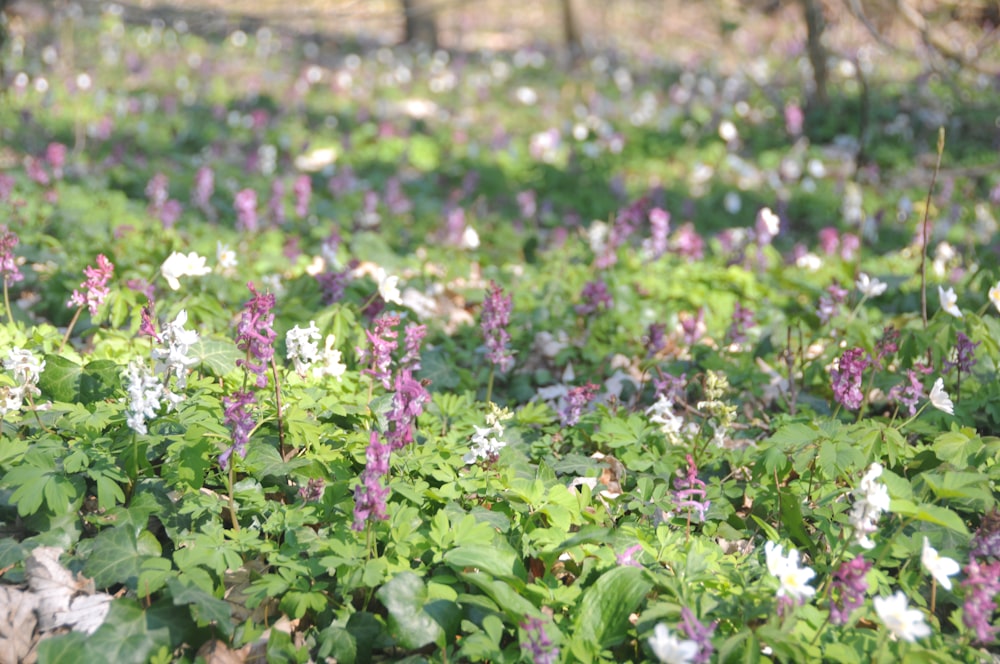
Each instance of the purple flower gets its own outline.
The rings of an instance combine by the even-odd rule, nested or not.
[[[487,348],[487,358],[502,371],[506,371],[514,365],[513,355],[507,347],[510,340],[510,336],[506,329],[509,323],[512,305],[512,297],[504,295],[502,289],[492,281],[482,305],[481,326]]]
[[[4,174],[0,174],[0,201],[4,202],[8,201],[16,184],[16,180],[11,176]]]
[[[840,241],[841,249],[840,247],[841,258],[846,261],[852,260],[860,247],[860,239],[856,234],[846,233],[841,236]]]
[[[404,354],[400,361],[400,368],[418,372],[421,368],[420,360],[421,344],[427,332],[426,325],[410,324],[406,326],[404,333]]]
[[[400,216],[407,214],[412,210],[412,203],[406,195],[402,187],[399,177],[393,176],[386,181],[384,194],[386,206],[393,215]]]
[[[825,227],[818,232],[820,248],[827,256],[836,254],[840,244],[840,235],[836,228],[830,227]]]
[[[901,384],[893,386],[888,393],[888,398],[907,408],[910,416],[916,414],[916,405],[923,396],[923,386],[916,372],[912,370],[907,370],[907,377],[909,381],[909,385],[904,386]]]
[[[5,285],[7,285],[21,281],[23,277],[17,264],[14,252],[14,248],[19,244],[19,236],[14,232],[8,229],[7,225],[0,225],[0,275],[2,275]]]
[[[223,397],[222,401],[224,409],[224,422],[232,431],[233,445],[222,453],[219,458],[220,467],[225,471],[228,467],[229,459],[234,451],[242,458],[246,457],[248,440],[255,424],[252,414],[248,408],[256,403],[255,395],[249,391],[238,391],[230,395]]]
[[[750,309],[743,306],[740,302],[736,302],[730,327],[726,334],[733,343],[743,343],[747,341],[746,329],[755,325],[754,312]]]
[[[25,166],[28,177],[33,181],[42,186],[48,186],[51,180],[48,173],[45,169],[40,160],[30,156],[25,159]]]
[[[573,307],[578,315],[586,316],[594,313],[600,310],[610,310],[613,306],[613,299],[604,281],[598,279],[586,283],[582,291],[580,296],[583,302]]]
[[[1000,560],[1000,510],[994,507],[992,511],[985,515],[971,542],[970,549],[970,555],[978,559],[987,559]]]
[[[389,473],[390,446],[382,443],[377,431],[373,430],[370,435],[370,440],[366,452],[366,467],[361,475],[359,484],[355,488],[354,522],[351,527],[356,531],[363,531],[366,521],[373,516],[379,520],[387,520],[386,503],[390,488],[382,485],[381,478]]]
[[[885,326],[882,337],[876,344],[876,356],[874,361],[877,366],[881,367],[883,358],[894,356],[898,350],[898,341],[900,336],[900,332],[891,326]]]
[[[945,360],[943,364],[947,371],[957,367],[960,374],[970,374],[976,363],[975,350],[982,342],[973,343],[966,334],[961,331],[957,333],[957,339],[955,347],[955,361]]]
[[[995,640],[998,629],[991,618],[997,607],[996,597],[1000,589],[1000,559],[987,563],[978,561],[971,557],[964,569],[965,578],[960,585],[965,589],[965,600],[963,606],[963,622],[966,627],[975,631],[978,643],[988,643]]]
[[[214,191],[214,172],[209,166],[203,166],[195,173],[194,186],[192,192],[192,203],[201,210],[206,211],[210,209],[210,201]]]
[[[304,502],[318,502],[322,499],[325,488],[325,481],[321,478],[313,478],[308,480],[307,484],[299,488],[299,494]]]
[[[234,200],[234,209],[237,215],[236,228],[240,230],[253,232],[258,229],[257,209],[258,201],[256,192],[253,189],[247,188],[236,193]]]
[[[271,196],[268,204],[268,208],[272,224],[279,226],[284,225],[286,218],[284,206],[285,187],[283,182],[279,179],[275,179],[272,183],[271,190]]]
[[[848,291],[842,288],[835,282],[828,287],[824,295],[820,297],[817,312],[819,319],[822,324],[828,323],[840,310],[840,306],[844,301],[847,295]]]
[[[259,293],[252,282],[248,282],[248,287],[253,296],[245,305],[237,331],[237,348],[247,353],[246,357],[237,361],[237,366],[243,366],[248,372],[257,375],[256,383],[258,387],[266,387],[268,382],[266,370],[274,354],[273,344],[277,336],[273,328],[274,315],[271,311],[275,304],[275,296],[270,293]]]
[[[391,379],[390,368],[392,360],[392,354],[398,347],[396,326],[400,323],[400,316],[392,314],[378,317],[374,321],[374,330],[366,330],[365,333],[368,340],[368,348],[359,350],[359,361],[368,363],[368,367],[363,369],[362,373],[372,376],[373,380],[380,381],[385,389],[391,389]]]
[[[565,406],[559,413],[560,419],[563,426],[573,426],[578,423],[584,410],[596,396],[599,386],[593,383],[587,383],[588,384],[571,388],[566,395]]]
[[[537,204],[536,193],[532,190],[526,190],[518,193],[516,198],[521,217],[526,220],[534,217],[537,211]]]
[[[665,334],[666,328],[665,324],[659,323],[652,323],[649,326],[645,339],[646,357],[652,357],[666,347],[666,339]]]
[[[519,626],[525,631],[527,642],[521,642],[521,648],[529,657],[534,664],[555,664],[559,659],[560,649],[556,647],[545,631],[545,622],[539,618],[531,617]]]
[[[703,307],[700,307],[695,315],[688,314],[681,317],[680,322],[683,334],[683,338],[686,344],[693,345],[702,337],[705,331],[704,324],[704,316],[705,312]]]
[[[167,177],[162,173],[157,173],[148,181],[145,191],[148,201],[150,214],[153,216],[158,216],[169,197],[168,186],[169,182]]]
[[[392,408],[387,417],[389,424],[389,429],[386,435],[391,450],[399,450],[414,441],[413,429],[415,421],[423,411],[424,404],[430,401],[430,395],[421,382],[413,378],[408,368],[400,371],[395,380],[395,391]]]
[[[97,268],[87,266],[84,270],[87,279],[80,284],[80,289],[74,291],[67,303],[67,307],[80,307],[87,306],[92,316],[96,315],[99,308],[105,301],[110,291],[106,285],[113,275],[114,266],[102,253],[97,256]]]
[[[850,561],[842,562],[832,574],[831,591],[831,597],[835,596],[837,599],[831,599],[830,606],[830,621],[836,625],[843,625],[847,624],[851,612],[864,604],[867,591],[866,575],[872,566],[861,554]]]
[[[295,213],[300,218],[307,217],[312,193],[312,183],[311,178],[307,175],[303,174],[296,178],[293,187],[293,192],[295,199]]]
[[[637,544],[616,555],[616,563],[620,566],[629,566],[641,568],[643,565],[634,559],[634,555],[642,550],[641,544]]]
[[[172,228],[182,213],[183,208],[180,202],[174,199],[168,199],[159,212],[158,216],[164,228]]]
[[[148,336],[159,342],[160,337],[156,330],[156,321],[154,309],[154,302],[152,298],[147,296],[147,304],[142,308],[141,315],[141,321],[138,333],[139,336]]]
[[[686,400],[686,382],[687,384],[686,372],[677,377],[670,374],[662,374],[660,378],[655,378],[653,381],[656,392],[655,395],[657,398],[664,397],[673,403],[684,403]]]
[[[870,361],[861,348],[854,348],[845,351],[838,361],[838,368],[831,371],[833,392],[835,400],[849,410],[854,410],[860,407],[864,397],[861,388],[863,370],[869,366]]]
[[[692,661],[696,664],[706,664],[711,661],[711,657],[714,651],[714,647],[711,640],[719,620],[713,621],[708,625],[701,623],[687,606],[681,608],[682,621],[678,626],[681,633],[689,639],[698,644],[699,652]]]
[[[670,213],[656,206],[650,211],[648,216],[651,234],[647,245],[651,259],[655,260],[662,256],[668,250],[668,237],[671,217]]]
[[[698,470],[691,454],[686,454],[687,468],[686,473],[674,480],[674,498],[677,508],[681,510],[686,509],[690,515],[697,513],[697,521],[704,522],[706,513],[710,505],[710,501],[705,500],[706,490],[706,484],[697,477]]]
[[[704,239],[696,232],[692,223],[689,222],[682,225],[675,234],[673,240],[673,250],[678,254],[686,258],[690,261],[699,260],[704,256]]]
[[[67,153],[67,149],[66,145],[56,142],[52,142],[47,146],[46,151],[45,158],[54,175],[58,179],[62,179],[63,169],[65,162]]]
[[[351,280],[351,269],[346,269],[340,272],[325,272],[317,275],[316,279],[320,287],[322,294],[322,301],[324,305],[328,305],[338,302],[343,298],[347,285]]]

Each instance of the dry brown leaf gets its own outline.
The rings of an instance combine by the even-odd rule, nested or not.
[[[37,597],[32,593],[8,586],[0,586],[0,664],[29,664],[35,661],[34,648],[38,639],[36,631],[37,619],[35,612],[37,605]]]
[[[205,643],[196,653],[196,658],[205,660],[206,664],[245,664],[248,660],[251,648],[250,643],[237,650],[230,649],[227,644],[219,640],[214,640]]]

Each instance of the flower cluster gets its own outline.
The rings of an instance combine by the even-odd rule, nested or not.
[[[128,399],[126,410],[126,423],[135,433],[144,434],[148,433],[147,422],[155,418],[160,408],[165,388],[158,378],[151,373],[145,362],[135,359],[130,362],[125,372],[126,388]]]
[[[613,306],[613,299],[604,281],[599,279],[588,282],[584,287],[581,294],[582,303],[575,306],[575,310],[578,315],[586,316],[602,310],[610,310]]]
[[[855,500],[849,515],[849,521],[854,530],[857,543],[867,550],[875,546],[868,536],[877,531],[877,523],[883,512],[889,510],[890,500],[886,485],[877,481],[884,469],[880,463],[873,463],[862,478],[853,494]]]
[[[909,382],[907,385],[899,384],[892,387],[888,393],[888,397],[899,404],[906,407],[910,416],[913,416],[916,412],[916,405],[923,396],[923,385],[920,380],[916,371],[911,369],[907,371],[907,378]]]
[[[512,304],[512,297],[504,295],[502,289],[492,281],[483,304],[481,319],[481,327],[485,338],[488,360],[502,371],[506,371],[512,367],[514,362],[513,356],[508,348],[510,336],[506,329],[509,324]]]
[[[531,617],[519,626],[525,631],[527,641],[520,644],[522,648],[534,664],[554,664],[559,661],[560,649],[556,647],[545,631],[545,622],[539,618]]]
[[[45,366],[45,361],[36,357],[31,351],[15,347],[10,350],[7,357],[3,362],[3,367],[7,370],[12,372],[16,383],[15,386],[2,388],[3,398],[0,402],[0,417],[5,417],[7,413],[19,411],[22,407],[24,401],[40,395],[40,391],[37,386],[40,375]]]
[[[194,182],[194,186],[192,190],[192,203],[198,208],[206,212],[210,210],[210,206],[211,198],[214,192],[215,180],[213,170],[207,166],[201,166],[195,174]]]
[[[400,317],[396,315],[385,315],[375,319],[374,324],[374,330],[366,330],[365,333],[368,340],[368,347],[364,349],[358,349],[359,361],[368,365],[361,372],[370,376],[376,381],[380,381],[385,389],[391,389],[391,376],[390,369],[392,361],[392,354],[398,347],[396,326],[400,323]]]
[[[233,445],[221,453],[219,457],[219,465],[224,471],[228,468],[231,455],[235,452],[242,458],[246,457],[249,438],[255,426],[254,416],[249,408],[256,403],[256,398],[253,392],[240,390],[223,397],[222,401],[224,410],[224,422],[232,430]]]
[[[300,376],[305,377],[313,363],[317,360],[319,355],[318,342],[321,338],[321,334],[314,321],[310,321],[309,327],[302,329],[297,325],[286,333],[286,351],[287,359],[293,362],[296,371]]]
[[[366,467],[361,476],[359,484],[355,488],[354,522],[351,527],[356,531],[362,531],[367,520],[373,516],[379,520],[387,520],[386,503],[390,488],[382,485],[381,478],[389,473],[390,446],[381,441],[378,432],[373,430],[370,435],[370,439],[366,452]]]
[[[191,357],[189,353],[192,346],[199,342],[199,334],[193,330],[188,330],[184,327],[187,322],[187,310],[181,310],[174,321],[164,326],[160,334],[160,340],[164,346],[152,349],[152,358],[157,361],[156,372],[162,374],[166,383],[171,375],[175,376],[177,389],[182,390],[186,388],[187,369],[197,362],[197,358]]]
[[[323,478],[313,478],[308,480],[307,484],[299,488],[299,495],[304,502],[319,502],[323,496],[325,488],[325,482]]]
[[[593,400],[597,393],[599,386],[593,383],[588,382],[587,384],[569,389],[566,395],[564,407],[560,410],[559,415],[562,425],[567,427],[577,425],[584,410]]]
[[[727,336],[732,343],[739,344],[745,343],[747,340],[746,330],[755,324],[754,312],[749,308],[743,306],[740,302],[736,302]]]
[[[403,448],[414,440],[413,428],[416,420],[423,411],[424,405],[430,401],[430,394],[421,382],[412,377],[411,370],[407,368],[399,371],[395,378],[395,391],[392,403],[392,408],[387,417],[390,426],[386,436],[391,448],[395,450]]]
[[[834,283],[827,288],[825,294],[821,296],[818,304],[817,313],[819,319],[822,324],[828,323],[833,317],[839,313],[842,305],[847,295],[847,290]]]
[[[799,566],[799,554],[797,550],[791,548],[786,556],[782,554],[782,546],[770,541],[765,546],[766,564],[769,572],[779,580],[779,587],[777,594],[778,599],[785,598],[793,604],[801,604],[816,593],[814,588],[808,585],[809,581],[815,576],[815,572],[811,568]]]
[[[234,200],[234,209],[237,215],[236,228],[240,230],[252,232],[257,230],[258,226],[258,219],[257,214],[258,200],[256,191],[250,188],[246,188],[236,193]]]
[[[346,371],[346,364],[343,363],[341,351],[335,347],[336,340],[333,334],[326,336],[324,349],[319,356],[319,361],[313,368],[313,375],[317,378],[322,378],[326,376],[334,377],[340,380]]]
[[[645,411],[651,423],[659,426],[660,430],[671,444],[677,445],[682,443],[681,435],[685,424],[683,418],[674,413],[674,404],[671,398],[662,393],[655,403]]]
[[[82,282],[79,289],[74,291],[67,303],[67,307],[80,307],[87,306],[91,315],[96,315],[99,308],[104,302],[109,294],[107,284],[113,275],[114,265],[102,254],[98,254],[97,259],[97,267],[87,266],[84,270],[87,279]]]
[[[872,565],[861,554],[849,561],[842,562],[832,574],[830,610],[830,622],[836,625],[843,625],[847,624],[852,611],[863,606],[867,590],[867,583],[866,576]]]
[[[971,557],[963,571],[966,578],[962,581],[961,585],[965,591],[965,600],[963,606],[963,622],[966,627],[974,631],[978,642],[987,643],[995,639],[1000,628],[991,620],[998,606],[997,597],[1000,592],[1000,560],[987,561]]]
[[[714,650],[711,640],[718,622],[714,621],[707,625],[700,622],[689,608],[685,606],[681,610],[682,621],[679,626],[681,632],[698,645],[699,651],[691,660],[692,664],[709,664]]]
[[[303,174],[296,179],[293,187],[293,191],[295,199],[295,212],[298,217],[305,218],[308,213],[312,191],[312,183],[311,178],[307,175]]]
[[[960,331],[958,332],[954,352],[954,360],[944,360],[944,368],[949,371],[957,367],[959,374],[967,375],[971,373],[976,363],[975,350],[982,342],[973,343],[967,335]]]
[[[686,454],[687,468],[685,475],[674,479],[674,501],[679,510],[688,510],[688,515],[697,515],[697,521],[704,522],[706,513],[710,505],[710,501],[705,499],[706,493],[706,483],[697,477],[698,470],[691,454]]]
[[[837,369],[831,370],[833,392],[835,400],[849,410],[855,410],[861,406],[864,396],[861,389],[863,371],[869,366],[870,360],[861,348],[854,348],[845,351],[839,359]]]
[[[486,416],[487,427],[474,426],[475,432],[471,439],[472,445],[469,451],[463,457],[463,461],[467,464],[472,464],[482,460],[489,463],[494,461],[498,458],[500,451],[508,444],[503,440],[504,430],[501,422],[509,418],[511,414],[504,410],[498,409],[494,404],[490,403],[491,410]]]
[[[236,361],[238,366],[243,366],[247,371],[256,375],[256,386],[262,388],[267,386],[267,365],[271,362],[274,352],[273,344],[277,335],[272,328],[275,315],[271,311],[275,304],[275,296],[271,293],[259,293],[252,282],[247,285],[253,296],[245,305],[237,331],[237,347],[246,353],[246,357]]]
[[[5,225],[0,225],[0,273],[5,285],[7,285],[21,281],[23,277],[17,264],[14,252],[14,248],[18,245],[19,241],[18,235],[12,231]]]

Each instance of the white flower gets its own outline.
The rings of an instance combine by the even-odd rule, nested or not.
[[[999,282],[989,290],[988,295],[989,299],[1000,312],[1000,282]]]
[[[768,240],[778,235],[780,228],[780,219],[769,207],[764,207],[759,211],[756,222],[756,228],[759,234],[767,236]]]
[[[220,272],[227,272],[233,270],[238,264],[236,252],[220,241],[217,241],[217,267]]]
[[[478,234],[474,228],[470,226],[467,226],[463,232],[461,240],[461,247],[464,249],[477,249],[480,245],[480,239]]]
[[[924,621],[923,615],[919,610],[908,608],[908,599],[902,591],[898,591],[889,597],[875,597],[873,601],[875,610],[879,618],[895,637],[906,641],[913,642],[918,638],[930,635],[931,629]]]
[[[939,377],[935,382],[929,395],[931,405],[937,409],[951,415],[954,415],[954,405],[948,394],[945,391],[943,385],[943,379]]]
[[[799,567],[799,555],[797,550],[791,548],[786,556],[782,556],[782,546],[769,541],[765,546],[766,562],[769,572],[779,580],[780,586],[777,593],[778,597],[786,596],[799,602],[813,596],[816,590],[807,584],[815,575],[814,571],[807,567]]]
[[[140,435],[148,432],[146,422],[156,417],[161,404],[161,400],[164,396],[164,388],[157,378],[153,375],[141,360],[133,360],[127,367],[125,374],[128,398],[126,422],[131,429]]]
[[[938,288],[941,305],[941,308],[947,313],[955,317],[962,319],[963,315],[957,305],[957,296],[953,288],[949,288],[946,292],[939,284]]]
[[[890,500],[886,485],[876,481],[883,471],[881,464],[873,463],[854,491],[855,502],[849,515],[849,521],[854,530],[857,541],[864,549],[871,549],[875,546],[868,536],[877,531],[877,522],[883,512],[889,510]]]
[[[206,259],[195,252],[185,254],[178,252],[174,252],[163,263],[160,270],[172,290],[178,290],[180,286],[179,277],[186,276],[201,276],[211,273],[211,268],[206,267]]]
[[[302,329],[297,325],[286,333],[286,340],[287,358],[292,361],[298,374],[304,377],[308,371],[310,366],[318,357],[318,347],[317,342],[322,338],[321,334],[314,321],[310,321],[309,327]]]
[[[488,427],[481,427],[475,426],[475,433],[472,437],[472,446],[469,452],[463,456],[463,461],[467,464],[471,464],[480,459],[488,460],[497,456],[502,448],[506,446],[506,442],[501,439],[505,432],[499,421],[494,420]]]
[[[386,303],[403,304],[398,286],[399,277],[395,275],[388,275],[384,268],[378,266],[373,275],[378,285],[379,294]]]
[[[658,623],[654,628],[654,634],[648,640],[649,645],[654,654],[662,664],[689,664],[695,661],[700,649],[697,643],[692,640],[681,640],[675,635],[670,633],[669,629],[662,623]]]
[[[38,383],[39,377],[45,366],[45,361],[37,358],[31,351],[15,347],[10,350],[7,358],[3,363],[4,368],[12,372],[16,381],[22,386],[29,386],[34,395],[40,394],[34,386]]]
[[[326,337],[324,350],[317,365],[313,367],[313,375],[318,378],[329,376],[340,379],[346,371],[346,365],[342,361],[342,352],[334,348],[335,341],[335,336],[331,334]]]
[[[856,281],[856,286],[861,293],[866,297],[870,298],[879,296],[886,291],[888,285],[875,278],[870,278],[868,274],[864,273],[860,273]]]
[[[674,406],[671,399],[661,394],[657,401],[645,411],[648,417],[650,422],[659,426],[661,432],[674,444],[680,444],[679,434],[682,432],[684,421],[682,417],[676,415],[673,410]]]
[[[816,254],[811,252],[807,252],[796,259],[796,266],[801,269],[811,272],[819,271],[823,264],[822,258]]]
[[[937,582],[943,587],[949,591],[952,587],[952,583],[949,577],[959,573],[960,569],[959,563],[951,558],[940,556],[937,550],[930,546],[927,536],[923,537],[923,546],[921,560],[922,564]]]
[[[172,373],[176,378],[176,388],[182,390],[186,389],[187,368],[198,362],[197,358],[189,356],[190,347],[199,342],[199,336],[196,331],[183,328],[187,321],[187,315],[186,310],[181,310],[174,321],[165,325],[161,334],[161,340],[164,346],[152,349],[152,358],[158,361],[156,371],[163,374],[165,384]]]

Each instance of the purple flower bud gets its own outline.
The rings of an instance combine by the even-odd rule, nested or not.
[[[585,408],[589,405],[596,395],[599,389],[598,385],[589,382],[582,386],[578,386],[570,389],[566,397],[566,401],[564,409],[560,411],[559,415],[563,426],[575,426],[579,421]]]
[[[577,315],[588,316],[600,310],[610,310],[613,306],[613,298],[606,285],[602,280],[599,279],[586,283],[580,295],[582,302],[574,307]]]
[[[368,519],[373,517],[379,520],[387,520],[386,502],[389,492],[389,488],[381,484],[381,478],[389,473],[390,446],[381,442],[378,432],[373,430],[370,435],[370,440],[366,452],[366,467],[361,475],[359,484],[355,488],[355,497],[354,520],[352,527],[355,531],[362,531]]]

